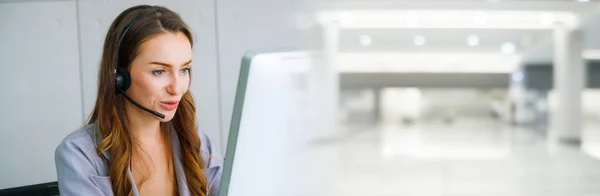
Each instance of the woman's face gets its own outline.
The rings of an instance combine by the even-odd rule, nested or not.
[[[127,93],[131,98],[145,107],[165,115],[164,119],[156,118],[163,122],[169,121],[173,118],[180,100],[188,90],[190,82],[190,70],[192,54],[192,50],[191,45],[187,37],[182,32],[176,33],[165,33],[155,36],[143,43],[140,47],[139,53],[132,63],[130,69],[131,85],[127,91]],[[149,115],[154,116],[140,109],[136,109],[133,113],[146,113],[142,115]]]

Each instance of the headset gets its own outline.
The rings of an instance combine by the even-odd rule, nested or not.
[[[117,95],[121,94],[129,101],[136,106],[141,109],[162,119],[166,116],[158,112],[145,107],[135,101],[126,94],[126,91],[129,87],[131,83],[130,75],[128,71],[124,67],[117,64],[117,68],[116,68],[114,72],[116,80],[116,87]],[[122,40],[124,38],[128,31],[133,25],[137,19],[133,19],[127,27],[122,34],[117,45],[116,57],[116,61],[118,64],[118,56]]]

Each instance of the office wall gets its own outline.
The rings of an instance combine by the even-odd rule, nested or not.
[[[73,130],[81,123],[82,101],[81,96],[79,56],[77,37],[77,29],[76,6],[75,2],[64,1],[60,2],[13,2],[0,4],[0,68],[0,92],[0,189],[30,184],[34,184],[56,180],[54,165],[54,148],[69,131]]]
[[[163,5],[180,13],[193,30],[195,39],[194,54],[194,70],[191,88],[197,104],[197,118],[202,129],[209,134],[217,148],[223,153],[228,134],[240,63],[245,50],[295,46],[301,43],[302,34],[294,30],[295,11],[302,1],[262,0],[258,1],[242,0],[85,0],[50,0],[44,1],[22,0],[0,0],[0,86],[2,90],[0,98],[0,182],[0,189],[55,181],[54,149],[67,134],[75,130],[85,122],[94,106],[97,87],[97,75],[104,38],[111,22],[125,8],[138,4],[154,4]]]
[[[300,29],[296,26],[298,21],[315,9],[314,5],[315,0],[217,0],[217,19],[219,63],[219,86],[221,102],[221,115],[222,143],[225,143],[228,136],[233,107],[242,55],[248,50],[274,48],[301,47],[310,47],[310,42],[316,40],[315,36],[319,37],[319,33],[318,29]]]

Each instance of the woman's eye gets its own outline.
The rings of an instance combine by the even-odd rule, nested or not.
[[[183,68],[181,71],[183,72],[181,73],[188,74],[190,70],[189,66],[188,68]]]
[[[152,72],[154,75],[158,76],[162,75],[165,71],[166,70],[156,70]]]

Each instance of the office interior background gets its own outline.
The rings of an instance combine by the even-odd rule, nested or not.
[[[0,0],[0,64],[3,69],[0,76],[2,114],[0,120],[0,191],[56,181],[54,149],[66,135],[83,124],[91,111],[96,96],[97,72],[104,36],[113,18],[125,8],[138,4],[156,4],[166,6],[181,14],[194,31],[194,76],[191,87],[198,108],[197,117],[201,128],[208,133],[223,154],[226,149],[242,56],[247,50],[297,47],[320,51],[332,80],[326,99],[331,99],[332,114],[329,119],[336,128],[320,134],[313,147],[319,151],[318,166],[320,170],[316,193],[323,195],[600,195],[600,89],[600,3],[592,0],[328,0],[313,1],[271,0],[170,1],[114,0],[63,0],[57,1]]]

